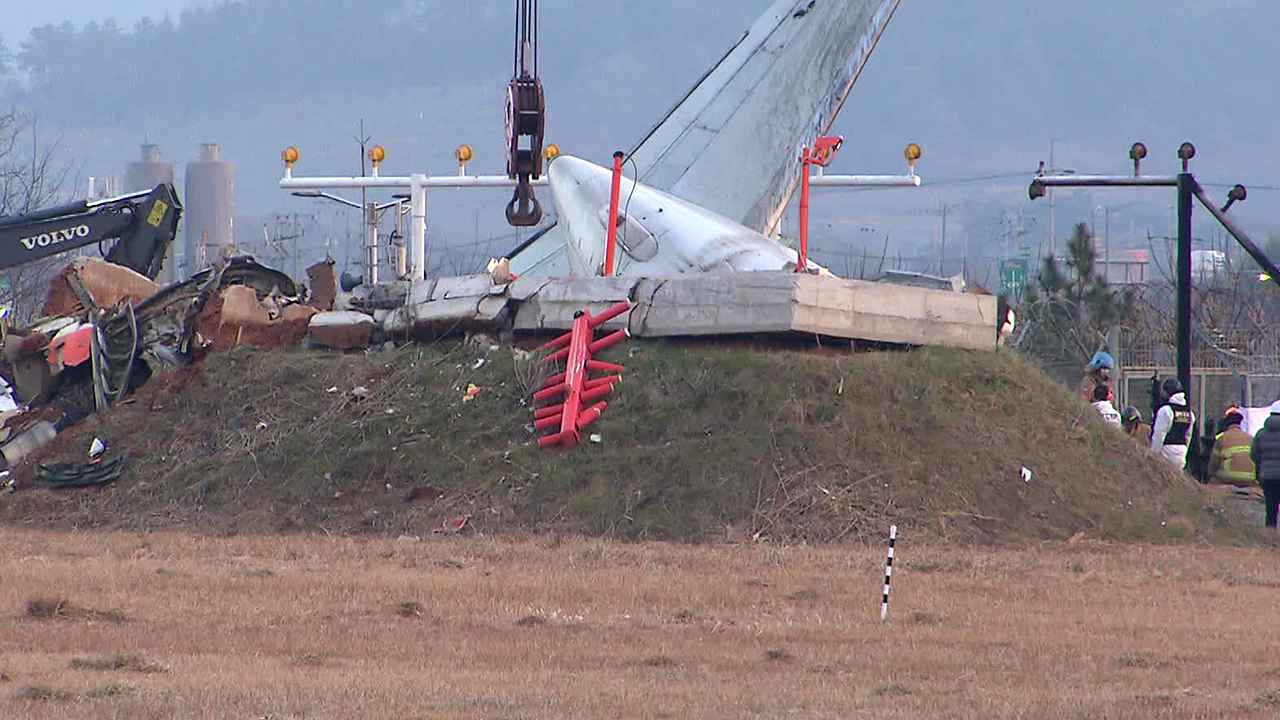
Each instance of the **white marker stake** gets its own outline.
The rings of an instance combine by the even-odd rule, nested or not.
[[[893,556],[894,552],[894,543],[896,535],[896,525],[891,525],[886,566],[881,612],[880,616],[882,621],[886,620],[891,578]]]

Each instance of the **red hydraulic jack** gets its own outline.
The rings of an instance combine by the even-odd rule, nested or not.
[[[557,432],[538,439],[541,446],[561,445],[569,448],[580,442],[582,429],[598,418],[608,406],[603,399],[591,405],[585,405],[606,396],[621,379],[624,366],[591,359],[593,355],[629,337],[629,331],[624,328],[594,340],[594,328],[630,310],[631,302],[621,301],[594,318],[585,310],[576,313],[571,330],[538,349],[557,350],[543,359],[544,363],[566,360],[565,371],[552,376],[543,383],[543,388],[534,394],[534,400],[540,402],[564,395],[563,402],[536,409],[534,427],[539,430],[558,428]],[[610,375],[588,379],[588,372],[604,372]]]

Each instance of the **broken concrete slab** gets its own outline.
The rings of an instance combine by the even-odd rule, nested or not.
[[[976,349],[994,349],[997,299],[992,296],[855,280],[829,279],[800,275],[796,289],[797,305],[792,324],[793,329],[821,334],[908,345],[938,345]]]
[[[313,340],[320,344],[333,349],[352,349],[368,347],[374,326],[374,318],[368,314],[352,311],[330,311],[316,313],[310,319],[308,330]]]
[[[773,333],[805,333],[910,345],[941,345],[978,349],[994,349],[996,302],[995,297],[794,273],[703,273],[654,278],[563,278],[538,280],[538,290],[518,306],[514,326],[516,330],[568,330],[574,313],[584,308],[596,313],[623,299],[631,299],[635,308],[616,321],[619,327],[624,319],[633,336],[646,337]]]
[[[626,327],[635,337],[650,337],[775,333],[801,333],[911,345],[941,345],[978,349],[995,348],[996,297],[788,272],[690,273],[667,277],[556,278],[523,276],[506,286],[494,286],[486,275],[438,279],[430,294],[432,299],[378,314],[385,330],[394,334],[500,326],[520,331],[563,331],[571,328],[574,315],[584,309],[596,314],[623,300],[631,301],[634,309],[603,325],[605,331]],[[409,297],[423,297],[426,283],[419,283],[409,288]]]
[[[574,314],[584,309],[593,314],[600,313],[619,302],[632,299],[633,293],[642,278],[622,276],[593,278],[543,278],[538,291],[521,303],[515,317],[514,326],[516,330],[569,330],[572,326]],[[602,328],[610,330],[626,327],[628,320],[625,314],[606,323]],[[535,278],[527,278],[522,276],[513,283],[513,288],[527,281],[530,285],[539,281]]]
[[[438,278],[431,296],[432,300],[448,300],[463,297],[473,297],[478,298],[493,294],[505,295],[507,286],[495,284],[491,276],[485,274],[464,276]]]
[[[520,276],[507,286],[507,295],[510,299],[522,302],[528,300],[537,294],[544,287],[558,278],[543,276]]]
[[[636,289],[636,309],[632,311],[629,328],[634,336],[667,336],[733,334],[767,332],[788,332],[792,329],[795,275],[787,273],[704,273],[704,274],[645,279]]]

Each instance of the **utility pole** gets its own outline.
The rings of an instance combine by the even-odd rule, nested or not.
[[[1056,240],[1055,231],[1055,212],[1054,193],[1052,188],[1048,188],[1049,210],[1049,223],[1050,257],[1054,257]],[[1051,139],[1051,145],[1049,165],[1049,170],[1050,174],[1054,174],[1057,170],[1054,157],[1056,139]]]
[[[946,226],[948,206],[944,203],[942,207],[941,244],[938,262],[938,270],[939,276],[945,276],[945,272],[944,268],[945,260]]]

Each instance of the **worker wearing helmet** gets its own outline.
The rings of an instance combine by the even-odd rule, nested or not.
[[[1241,427],[1244,417],[1238,408],[1230,407],[1223,414],[1222,425],[1226,429],[1215,437],[1212,451],[1210,455],[1207,474],[1210,482],[1233,485],[1237,487],[1251,487],[1256,481],[1255,465],[1249,454],[1253,439]]]
[[[1265,525],[1273,528],[1277,526],[1277,512],[1280,507],[1280,400],[1271,405],[1270,414],[1263,427],[1254,437],[1251,447],[1250,456],[1256,467],[1258,481],[1263,487],[1265,506]]]
[[[1158,410],[1154,422],[1150,449],[1165,458],[1180,470],[1186,467],[1188,448],[1192,440],[1192,432],[1195,421],[1195,416],[1188,406],[1187,401],[1180,382],[1173,377],[1164,381],[1162,389],[1167,398],[1167,403]]]
[[[1150,447],[1152,430],[1151,425],[1144,422],[1140,412],[1136,407],[1129,405],[1124,408],[1121,413],[1121,419],[1122,427],[1138,446],[1145,449]]]
[[[1114,368],[1114,362],[1112,356],[1105,352],[1099,352],[1094,355],[1086,369],[1080,385],[1080,396],[1086,402],[1092,404],[1094,400],[1094,388],[1099,385],[1105,385],[1108,390],[1107,402],[1111,403],[1114,410],[1116,398],[1113,387],[1111,374]]]

